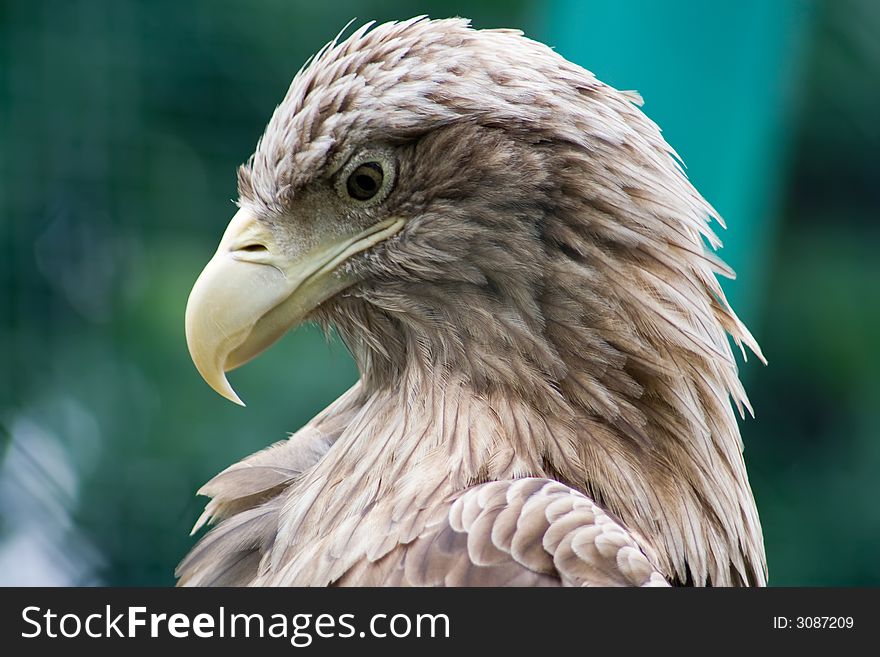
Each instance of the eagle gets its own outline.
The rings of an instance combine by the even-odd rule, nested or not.
[[[747,475],[736,414],[751,413],[731,344],[764,360],[758,345],[725,298],[717,277],[734,274],[713,252],[721,245],[711,224],[724,221],[686,178],[681,160],[642,111],[638,93],[616,90],[546,46],[510,29],[474,29],[467,20],[418,18],[378,25],[370,23],[325,45],[296,75],[248,161],[238,169],[238,210],[189,296],[185,319],[187,346],[200,375],[220,395],[241,404],[225,373],[248,362],[301,322],[310,321],[339,334],[359,367],[359,381],[297,432],[222,471],[198,492],[211,498],[193,531],[214,524],[177,568],[179,586],[570,586],[765,586],[767,574],[761,526]]]

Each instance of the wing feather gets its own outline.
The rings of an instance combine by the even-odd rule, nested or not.
[[[536,477],[487,483],[472,487],[444,501],[446,511],[427,524],[421,534],[407,543],[400,543],[379,559],[361,558],[335,584],[342,585],[447,586],[643,586],[668,585],[653,553],[638,536],[628,530],[585,495],[555,481]]]

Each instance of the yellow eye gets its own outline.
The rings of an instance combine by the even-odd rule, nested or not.
[[[346,182],[346,190],[351,198],[361,201],[365,201],[371,199],[379,192],[382,187],[384,177],[384,173],[381,165],[377,162],[371,161],[359,165],[349,176]]]

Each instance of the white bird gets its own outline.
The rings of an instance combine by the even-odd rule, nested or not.
[[[730,308],[715,275],[733,275],[705,246],[720,246],[709,222],[719,216],[692,186],[656,125],[639,110],[639,95],[614,89],[545,46],[510,30],[473,30],[465,20],[416,19],[360,29],[327,45],[297,74],[248,163],[239,170],[240,208],[192,292],[186,314],[187,339],[194,362],[207,382],[224,396],[239,402],[224,373],[252,359],[297,324],[309,319],[338,329],[359,366],[360,382],[292,436],[226,469],[200,491],[212,498],[198,524],[219,521],[178,568],[181,585],[764,585],[767,576],[762,534],[742,455],[742,442],[731,404],[750,410],[727,336],[762,357],[757,343]]]

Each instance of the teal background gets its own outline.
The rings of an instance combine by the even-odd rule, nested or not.
[[[352,18],[385,20],[421,14],[470,16],[477,27],[519,27],[619,88],[637,89],[696,184],[727,221],[722,255],[740,274],[724,287],[764,348],[770,366],[747,363],[742,370],[757,416],[741,424],[751,478],[764,525],[771,585],[879,585],[880,581],[880,369],[878,283],[880,279],[880,128],[876,119],[880,96],[880,4],[867,0],[702,2],[568,1],[471,2],[171,0],[0,0],[0,584],[172,585],[174,566],[194,541],[187,535],[204,502],[193,492],[218,470],[295,430],[351,384],[358,376],[345,349],[308,326],[230,377],[248,409],[226,403],[202,382],[188,358],[183,333],[183,312],[189,290],[234,211],[236,165],[245,160],[300,64]]]

